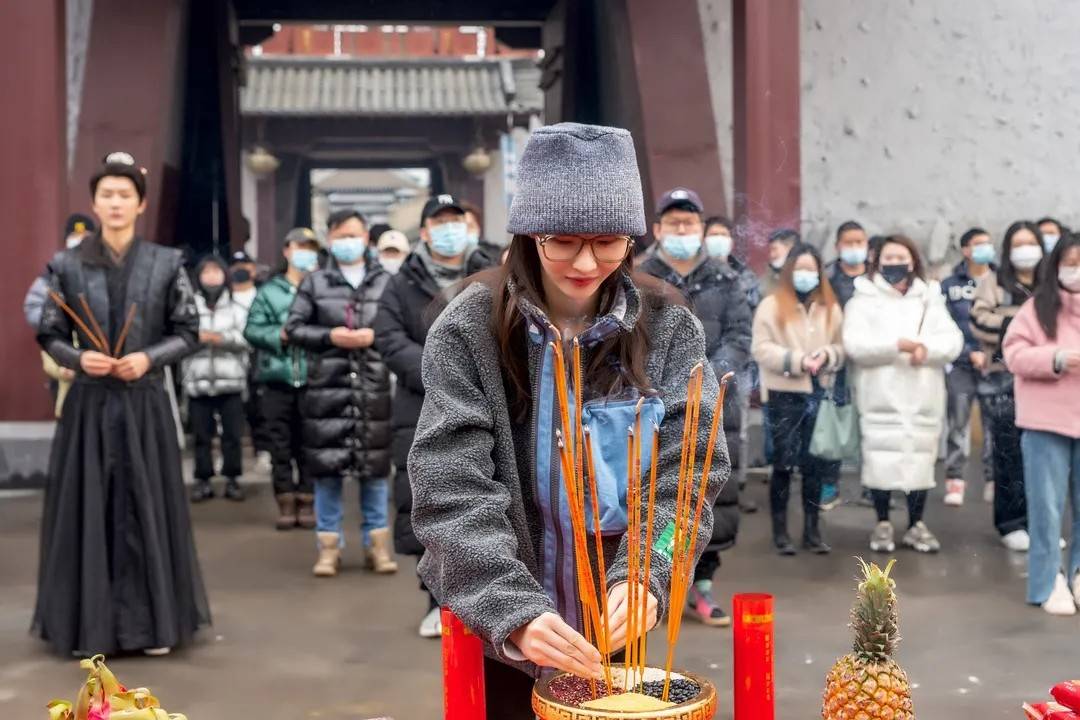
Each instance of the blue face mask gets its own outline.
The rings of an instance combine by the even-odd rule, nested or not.
[[[733,239],[729,236],[720,234],[706,236],[705,241],[707,253],[712,257],[726,258],[731,254],[733,243]]]
[[[843,247],[839,255],[842,263],[849,266],[858,266],[866,261],[868,252],[867,248],[863,247]]]
[[[1042,239],[1046,254],[1048,254],[1053,251],[1060,238],[1060,235],[1051,233],[1046,233],[1042,235]]]
[[[480,242],[480,238],[479,233],[470,232],[467,236],[467,248],[472,249],[477,248]]]
[[[991,263],[995,260],[996,252],[994,246],[990,243],[983,243],[973,247],[971,253],[971,258],[974,263],[982,265],[986,265]]]
[[[367,246],[364,238],[358,237],[348,237],[335,239],[331,241],[330,250],[335,259],[344,264],[350,265],[355,263],[362,258]]]
[[[702,242],[701,237],[697,235],[680,235],[670,234],[664,235],[661,239],[661,245],[664,251],[671,257],[676,260],[687,260],[693,258],[699,253]]]
[[[803,270],[793,270],[793,284],[797,293],[806,294],[811,292],[819,286],[819,274],[817,271]]]
[[[309,272],[315,269],[318,261],[318,253],[313,250],[301,248],[294,248],[291,253],[290,264],[297,270],[303,272]]]
[[[469,245],[469,239],[466,222],[452,222],[434,226],[429,229],[430,246],[433,251],[445,257],[454,257],[463,253]]]

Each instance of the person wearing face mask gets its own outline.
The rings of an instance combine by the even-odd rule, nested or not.
[[[965,471],[969,455],[971,410],[973,403],[980,402],[982,423],[982,464],[985,483],[983,495],[987,502],[992,502],[994,490],[990,412],[976,391],[982,370],[988,365],[988,358],[971,328],[971,310],[978,282],[989,274],[997,271],[995,260],[996,252],[989,234],[981,228],[975,227],[966,231],[960,238],[959,246],[964,258],[941,284],[947,307],[953,319],[964,335],[964,349],[946,371],[947,403],[946,457],[945,462],[946,492],[943,500],[946,505],[955,507],[963,505],[965,486]]]
[[[399,231],[389,230],[381,234],[376,245],[379,262],[383,269],[392,275],[396,275],[407,257],[411,251],[410,244],[407,237]]]
[[[237,481],[243,471],[241,444],[244,420],[243,397],[247,382],[250,347],[243,334],[247,319],[247,309],[233,299],[227,285],[227,266],[217,256],[207,256],[195,267],[196,289],[195,300],[199,315],[199,350],[183,360],[181,373],[182,383],[189,402],[189,413],[195,441],[195,484],[191,493],[192,502],[200,502],[215,497],[211,479],[215,474],[212,447],[213,439],[218,435],[219,419],[221,431],[222,474],[226,479],[225,498],[242,502],[245,493]]]
[[[768,235],[768,265],[761,279],[762,297],[770,295],[777,286],[788,254],[793,247],[801,242],[800,234],[795,230],[790,228],[779,228]]]
[[[680,291],[702,324],[706,339],[706,352],[717,377],[735,371],[736,379],[725,398],[724,427],[729,455],[733,460],[738,457],[740,420],[740,383],[749,362],[752,314],[744,289],[734,268],[722,259],[714,258],[701,241],[705,228],[702,221],[703,209],[700,197],[693,190],[679,187],[666,192],[657,203],[653,234],[658,240],[657,249],[638,266],[640,271],[668,282]],[[688,608],[694,618],[709,626],[727,626],[731,621],[712,594],[713,577],[721,564],[720,552],[735,545],[739,522],[739,484],[732,481],[723,488],[714,506],[713,536],[694,571],[694,581],[687,598]],[[682,257],[692,250],[691,257]]]
[[[837,229],[835,246],[837,258],[828,268],[830,282],[843,308],[854,294],[854,283],[856,278],[865,275],[869,244],[867,233],[858,222],[850,220],[841,224]]]
[[[1057,220],[1048,216],[1040,219],[1035,223],[1038,227],[1045,254],[1051,253],[1065,231],[1061,223]]]
[[[315,505],[318,557],[312,572],[319,577],[336,576],[344,547],[342,492],[344,478],[359,480],[362,517],[361,535],[366,567],[377,573],[397,572],[388,525],[389,481],[391,466],[391,391],[389,370],[374,347],[376,337],[372,328],[380,297],[391,277],[369,251],[364,217],[354,210],[340,210],[329,215],[327,237],[331,258],[327,267],[309,273],[300,283],[285,324],[287,343],[310,351],[312,359],[300,404],[303,421],[303,472],[315,482]]]
[[[737,275],[745,293],[752,313],[755,311],[761,300],[761,290],[759,278],[745,262],[734,254],[734,226],[730,220],[722,216],[712,216],[705,220],[705,249],[710,258],[717,262],[726,263]]]
[[[856,279],[854,296],[846,307],[843,334],[844,347],[853,370],[853,384],[860,418],[862,486],[870,489],[878,521],[870,539],[871,551],[890,553],[895,550],[894,530],[889,518],[891,492],[900,491],[907,495],[908,525],[901,544],[923,554],[938,552],[941,544],[922,520],[928,492],[935,484],[935,467],[945,411],[944,367],[958,356],[963,348],[963,335],[949,314],[937,282],[926,280],[920,251],[909,237],[895,235],[885,238],[866,277]]]
[[[821,401],[844,362],[844,350],[841,344],[842,310],[825,275],[819,254],[811,246],[801,243],[794,246],[787,255],[776,290],[763,300],[754,316],[752,352],[760,370],[762,386],[769,394],[770,430],[773,437],[773,465],[770,480],[770,504],[773,542],[776,552],[784,556],[796,555],[796,550],[788,532],[787,509],[793,472],[798,467],[802,480],[802,500],[804,519],[802,547],[814,554],[827,554],[832,550],[822,537],[819,521],[822,482],[835,478],[839,464],[810,455],[809,446]]]
[[[993,521],[1002,541],[1009,550],[1025,552],[1029,546],[1021,438],[1015,420],[1014,379],[1002,356],[1002,338],[1022,304],[1032,296],[1036,288],[1039,268],[1045,253],[1037,225],[1029,221],[1017,221],[1007,229],[1002,246],[1002,259],[996,272],[986,274],[978,283],[971,311],[971,330],[980,343],[985,359],[977,385],[977,392],[990,419],[995,494],[993,504]]]
[[[254,356],[249,359],[248,367],[251,373],[244,394],[244,412],[252,440],[252,444],[256,458],[256,471],[265,473],[272,471],[271,452],[272,448],[264,429],[264,425],[260,412],[261,401],[258,395],[260,388],[253,377],[254,369],[257,365],[257,360]],[[231,255],[229,263],[229,290],[233,301],[249,311],[257,292],[257,285],[256,281],[257,267],[253,259],[243,250],[238,250]]]
[[[467,239],[464,205],[451,195],[441,194],[429,199],[421,214],[420,241],[397,275],[388,282],[374,327],[377,340],[376,348],[397,380],[393,411],[394,498],[396,509],[394,528],[394,542],[397,553],[419,557],[423,554],[423,547],[416,538],[411,523],[412,499],[407,461],[425,394],[421,373],[421,358],[428,331],[440,308],[460,290],[464,278],[493,264],[487,256]],[[421,588],[427,595],[428,603],[418,631],[421,637],[436,638],[441,636],[439,608],[433,597],[421,583]]]
[[[258,388],[259,410],[270,445],[272,486],[279,513],[275,526],[281,531],[297,527],[311,529],[315,527],[313,480],[302,465],[302,419],[300,403],[307,380],[309,360],[308,353],[302,347],[289,343],[284,326],[298,287],[304,278],[318,267],[318,238],[310,228],[297,227],[286,233],[283,253],[286,268],[260,287],[248,315],[244,336],[256,351],[254,378]]]
[[[1031,301],[1025,302],[1004,335],[1004,357],[1015,376],[1016,424],[1021,427],[1030,542],[1027,579],[1027,601],[1054,615],[1075,615],[1080,604],[1080,424],[1080,236],[1067,234],[1045,261],[1044,275]],[[1070,501],[1072,509],[1068,562],[1063,568],[1060,540],[1063,516]]]

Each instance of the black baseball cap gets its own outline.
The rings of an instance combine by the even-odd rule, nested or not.
[[[76,213],[69,216],[65,223],[63,239],[71,235],[77,233],[81,234],[88,233],[94,233],[96,230],[95,222],[88,216],[80,213]]]
[[[462,205],[456,198],[449,194],[440,194],[434,196],[429,199],[423,208],[420,223],[422,226],[430,216],[431,217],[446,209],[453,209],[464,215],[465,210]]]
[[[250,263],[254,263],[254,261],[244,250],[237,250],[230,257],[229,262],[230,264]]]
[[[657,217],[661,216],[668,210],[676,206],[685,206],[689,209],[700,214],[704,213],[704,206],[699,196],[695,191],[682,187],[676,187],[663,194],[657,204],[656,213]]]

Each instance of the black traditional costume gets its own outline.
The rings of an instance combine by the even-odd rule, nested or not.
[[[148,373],[130,383],[111,377],[91,377],[80,370],[80,354],[95,344],[52,299],[46,304],[38,334],[39,343],[56,361],[78,373],[66,402],[52,448],[42,527],[38,596],[32,629],[61,653],[110,653],[181,645],[211,619],[196,555],[184,489],[176,430],[163,382],[163,368],[182,358],[196,347],[199,323],[192,289],[179,252],[135,238],[120,258],[96,235],[51,260],[47,274],[51,288],[94,329],[79,297],[84,296],[112,349],[116,348],[129,311],[134,305],[133,319],[118,356],[144,351],[152,362]]]

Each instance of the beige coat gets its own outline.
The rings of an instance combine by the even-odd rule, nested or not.
[[[763,393],[772,391],[809,393],[813,390],[811,377],[802,367],[804,357],[822,349],[828,359],[822,371],[830,374],[839,369],[845,360],[842,342],[843,315],[838,303],[829,310],[814,302],[808,311],[801,303],[798,307],[799,317],[781,326],[778,315],[778,306],[775,294],[764,299],[759,306],[754,317],[751,353],[760,370]],[[823,384],[828,385],[827,375],[821,378]]]

